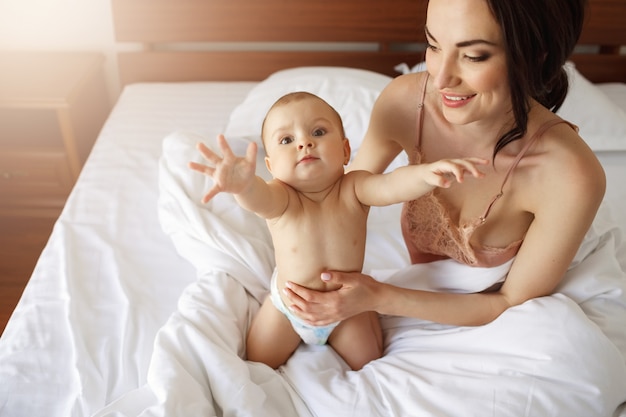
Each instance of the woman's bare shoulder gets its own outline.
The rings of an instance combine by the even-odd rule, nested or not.
[[[371,117],[368,136],[374,136],[380,139],[390,139],[397,143],[402,143],[405,148],[405,139],[413,140],[415,133],[415,120],[419,102],[419,90],[420,80],[425,76],[424,73],[411,73],[395,77],[380,94],[374,106]]]
[[[405,98],[414,97],[418,91],[422,80],[427,76],[427,72],[420,72],[416,73],[409,73],[397,76],[385,87],[381,93],[380,97],[384,99],[389,99],[395,101],[400,98]]]
[[[603,168],[593,152],[570,124],[560,123],[549,128],[542,136],[535,149],[530,151],[531,157],[537,161],[531,171],[530,180],[534,195],[549,199],[558,197],[563,204],[580,204],[586,201],[592,206],[596,205],[603,198],[606,185],[606,180]]]

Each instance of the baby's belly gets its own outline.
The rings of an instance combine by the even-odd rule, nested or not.
[[[289,281],[314,290],[321,291],[331,291],[340,288],[340,285],[324,282],[321,278],[321,274],[325,269],[312,274],[302,275],[302,271],[294,271],[290,273],[288,269],[285,271],[279,268],[278,267],[277,281],[279,289],[283,289],[288,281]]]
[[[276,284],[280,295],[285,305],[290,305],[290,301],[283,292],[287,282],[292,282],[310,289],[324,292],[336,290],[340,288],[341,286],[337,284],[324,282],[321,278],[321,273],[332,269],[328,268],[317,268],[312,272],[303,274],[304,270],[303,268],[297,268],[293,270],[286,266],[281,269],[280,264],[277,268]]]

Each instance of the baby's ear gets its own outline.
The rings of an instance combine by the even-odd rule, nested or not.
[[[348,138],[344,138],[344,165],[346,165],[348,164],[350,160],[351,152],[350,144]]]
[[[270,172],[271,175],[271,164],[270,160],[268,156],[265,156],[264,159],[267,170]]]

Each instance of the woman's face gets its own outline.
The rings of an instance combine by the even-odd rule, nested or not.
[[[485,0],[430,0],[427,14],[426,35],[429,46],[426,53],[427,68],[440,95],[443,114],[449,122],[461,125],[476,122],[502,123],[502,119],[511,117],[511,104],[507,73],[505,51],[501,31]]]

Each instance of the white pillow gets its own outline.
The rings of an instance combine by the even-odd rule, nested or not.
[[[563,104],[557,113],[560,117],[573,123],[579,127],[579,134],[594,151],[626,150],[626,112],[610,99],[600,88],[589,81],[577,70],[572,62],[567,62],[564,66],[569,78],[569,91]],[[425,71],[425,64],[423,61],[410,69],[407,64],[403,63],[395,67],[397,71],[403,73]]]
[[[253,88],[242,103],[233,110],[224,133],[226,138],[238,138],[256,142],[261,145],[261,130],[262,122],[271,105],[284,94],[297,91],[306,91],[317,95],[329,103],[342,117],[347,138],[350,140],[353,157],[359,148],[368,125],[373,104],[384,87],[391,81],[391,77],[374,72],[358,69],[339,67],[300,67],[276,72]]]
[[[565,68],[569,76],[570,88],[564,103],[557,113],[561,117],[577,125],[580,129],[579,134],[589,145],[595,151],[626,150],[626,112],[610,99],[600,88],[589,81],[577,70],[572,62],[566,62]]]
[[[227,273],[239,282],[258,300],[262,300],[266,295],[269,281],[274,264],[274,251],[269,231],[264,220],[239,206],[232,195],[228,193],[220,193],[207,204],[199,203],[202,197],[212,184],[212,180],[206,176],[189,169],[187,165],[189,161],[204,163],[196,147],[197,142],[202,142],[215,149],[217,145],[214,138],[210,139],[192,132],[174,131],[163,139],[162,152],[159,162],[159,190],[158,209],[159,221],[163,230],[172,240],[179,254],[195,266],[199,277],[218,271]],[[257,160],[258,173],[263,176],[264,164],[261,160]],[[246,149],[236,139],[231,145]]]
[[[401,63],[395,66],[394,69],[398,72],[402,74],[414,73],[418,72],[422,72],[427,70],[426,63],[427,62],[423,61],[416,64],[412,67],[409,67],[407,63]]]

